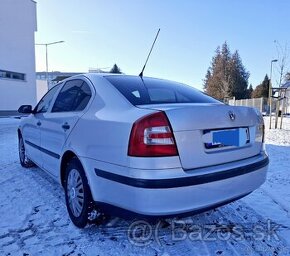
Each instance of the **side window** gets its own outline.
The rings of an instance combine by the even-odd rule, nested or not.
[[[83,110],[86,106],[89,101],[91,96],[91,92],[90,88],[86,83],[81,80],[71,80],[66,83],[62,89],[57,97],[51,112],[60,112],[79,111]]]
[[[81,87],[74,103],[73,110],[76,111],[80,111],[84,110],[88,103],[90,99],[92,94],[91,95],[91,90],[87,83],[85,82],[84,81]]]
[[[55,95],[55,94],[62,84],[58,84],[49,90],[39,102],[35,109],[35,113],[43,113],[47,112],[47,111],[50,106],[53,99]]]

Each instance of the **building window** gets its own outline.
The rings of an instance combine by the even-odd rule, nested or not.
[[[25,79],[25,74],[23,73],[14,72],[12,71],[0,70],[0,79],[2,78],[9,79],[20,80],[24,81]]]

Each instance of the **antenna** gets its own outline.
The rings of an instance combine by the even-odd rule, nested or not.
[[[146,61],[140,74],[139,75],[142,79],[143,76],[143,71],[144,71],[149,58],[151,54],[152,50],[154,46],[160,31],[160,28],[159,28],[153,43],[151,47],[150,51],[147,57]]]

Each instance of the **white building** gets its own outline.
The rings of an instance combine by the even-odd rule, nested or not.
[[[0,9],[0,25],[1,29],[0,38],[0,114],[4,112],[12,112],[17,110],[20,105],[25,104],[35,105],[36,101],[36,88],[35,65],[35,45],[34,34],[37,28],[36,17],[36,2],[29,0],[1,0]]]
[[[290,81],[287,82],[281,87],[286,88],[287,88],[285,95],[285,98],[283,103],[282,101],[282,106],[284,106],[285,107],[284,112],[284,113],[289,114],[290,114]]]

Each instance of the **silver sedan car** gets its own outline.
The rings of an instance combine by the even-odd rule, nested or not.
[[[170,81],[146,77],[104,74],[85,74],[72,77],[56,85],[43,97],[34,109],[28,105],[21,106],[18,112],[30,114],[21,121],[18,131],[20,164],[25,167],[30,167],[35,164],[55,178],[64,188],[68,213],[73,223],[81,228],[91,221],[101,220],[105,214],[126,217],[135,216],[159,218],[192,214],[214,208],[245,196],[259,187],[265,180],[269,160],[264,147],[264,125],[262,116],[253,108],[228,106],[189,86]]]

